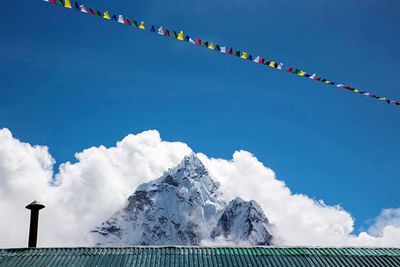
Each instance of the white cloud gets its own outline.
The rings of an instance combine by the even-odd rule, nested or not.
[[[158,177],[167,169],[177,164],[191,149],[184,143],[162,141],[157,131],[148,131],[135,135],[129,135],[112,147],[93,147],[76,154],[77,162],[73,164],[69,162],[61,164],[58,174],[53,173],[54,160],[45,146],[33,146],[15,139],[8,129],[0,129],[0,209],[2,214],[0,222],[0,247],[25,247],[27,241],[29,222],[29,212],[22,207],[36,198],[47,206],[40,214],[39,246],[67,246],[90,245],[90,241],[82,238],[93,227],[116,211],[139,184]],[[276,225],[274,234],[276,245],[322,245],[393,246],[400,247],[400,209],[391,209],[383,210],[381,215],[377,217],[375,223],[368,231],[357,236],[352,234],[354,221],[350,214],[338,206],[327,206],[321,201],[317,202],[304,195],[293,194],[285,184],[277,179],[273,171],[266,167],[251,154],[244,151],[234,152],[232,160],[208,158],[205,154],[198,154],[212,175],[221,182],[221,187],[227,200],[240,196],[248,200],[255,199],[260,203],[270,221]],[[54,178],[56,186],[51,185]]]

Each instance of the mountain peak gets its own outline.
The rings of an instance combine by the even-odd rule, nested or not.
[[[168,170],[158,179],[140,185],[128,199],[124,208],[118,211],[100,226],[94,228],[91,232],[95,242],[99,245],[197,245],[210,237],[210,233],[214,233],[225,236],[228,232],[217,229],[227,229],[221,227],[221,223],[227,221],[232,223],[229,229],[235,228],[240,230],[238,238],[242,241],[246,238],[255,244],[267,244],[265,234],[262,230],[267,220],[258,204],[254,201],[247,202],[239,197],[233,200],[227,205],[222,198],[222,194],[219,190],[219,183],[214,180],[198,157],[193,153],[184,157],[182,161],[175,167]],[[251,229],[262,229],[258,232],[265,235],[257,239],[255,236],[259,233]],[[221,214],[226,217],[221,218]]]
[[[246,201],[239,197],[237,197],[231,201],[230,201],[222,213],[215,228],[211,233],[211,239],[223,238],[226,241],[239,244],[244,243],[248,243],[254,245],[271,245],[272,236],[270,233],[269,228],[270,224],[262,209],[257,202],[253,200],[249,201]]]

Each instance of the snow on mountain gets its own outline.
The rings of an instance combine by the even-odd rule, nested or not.
[[[270,244],[271,236],[267,230],[268,221],[258,204],[254,201],[247,202],[238,198],[232,201],[227,205],[222,199],[218,181],[214,181],[202,163],[194,153],[185,157],[181,163],[165,172],[161,177],[153,181],[140,185],[128,199],[124,207],[99,226],[94,228],[90,233],[97,245],[119,246],[126,245],[199,245],[202,241],[222,237],[228,242],[237,243],[242,241],[257,245]]]
[[[232,200],[224,210],[221,215],[214,230],[211,233],[211,239],[222,239],[229,243],[239,244],[260,245],[271,245],[272,236],[269,232],[268,229],[270,225],[268,220],[258,203],[253,200],[247,202],[238,197],[236,199]]]

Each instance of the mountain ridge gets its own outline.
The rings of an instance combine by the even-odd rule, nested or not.
[[[246,242],[250,245],[271,245],[272,236],[268,230],[269,222],[261,208],[254,200],[248,201],[237,198],[227,204],[222,197],[223,193],[219,190],[220,184],[211,177],[207,169],[196,155],[192,153],[184,158],[177,166],[168,170],[158,179],[139,185],[133,194],[129,197],[125,206],[100,225],[94,228],[90,233],[96,244],[100,246],[107,245],[198,245],[205,242],[213,242],[217,239],[230,244],[241,244]],[[222,215],[227,220],[221,219]],[[235,231],[227,231],[228,228]]]

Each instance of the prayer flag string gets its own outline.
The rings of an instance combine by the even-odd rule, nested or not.
[[[254,56],[245,51],[237,50],[227,46],[223,46],[210,41],[203,41],[200,39],[195,40],[183,31],[170,31],[169,29],[162,26],[156,27],[152,24],[148,29],[144,21],[130,20],[129,18],[122,15],[111,15],[108,10],[103,12],[99,10],[95,11],[94,9],[85,7],[86,6],[75,1],[73,6],[70,0],[42,0],[42,1],[61,6],[68,9],[74,9],[82,13],[84,13],[107,20],[114,21],[117,23],[136,28],[140,30],[146,30],[156,34],[172,38],[180,41],[187,42],[193,45],[216,51],[229,56],[234,56],[244,60],[263,65],[272,68],[316,81],[339,88],[340,88],[381,101],[399,106],[400,102],[395,100],[391,100],[385,97],[378,96],[364,90],[355,88],[341,83],[334,82],[328,79],[318,77],[316,73],[308,73],[299,68],[293,67],[286,67],[283,63],[258,56]]]

